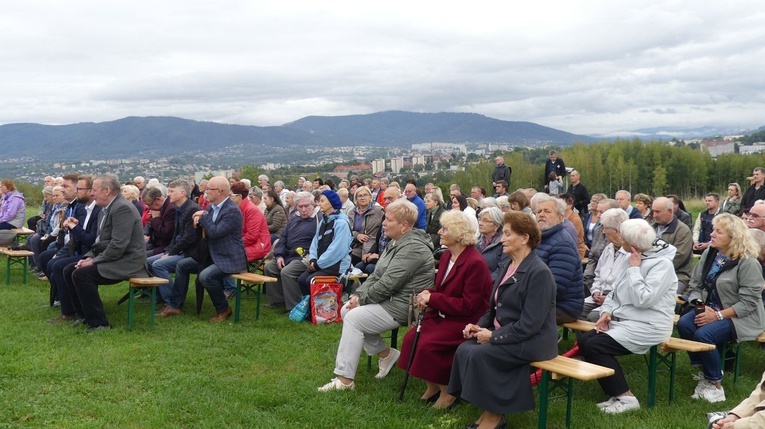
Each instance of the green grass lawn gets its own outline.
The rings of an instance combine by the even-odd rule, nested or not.
[[[370,372],[363,357],[354,392],[317,393],[316,388],[331,379],[335,353],[342,326],[316,326],[292,323],[280,311],[263,309],[260,321],[254,321],[255,299],[243,300],[243,322],[234,325],[233,321],[214,325],[207,321],[214,311],[207,298],[201,316],[190,314],[159,320],[152,329],[148,323],[149,304],[138,304],[135,330],[126,330],[127,305],[115,305],[127,288],[125,283],[101,288],[107,314],[115,329],[91,334],[67,326],[45,323],[58,312],[47,307],[48,284],[34,280],[22,286],[20,268],[13,268],[13,284],[0,286],[0,427],[105,428],[206,428],[210,427],[283,428],[463,428],[481,413],[467,403],[448,411],[436,411],[417,401],[425,386],[421,380],[410,379],[404,402],[396,401],[404,373],[395,368],[385,380],[375,380],[376,357]],[[679,354],[675,403],[667,405],[668,375],[659,374],[658,406],[616,416],[603,415],[594,405],[605,398],[596,382],[575,382],[573,428],[704,428],[705,412],[730,408],[750,393],[765,368],[765,358],[756,344],[745,344],[741,380],[734,386],[731,377],[724,380],[728,401],[714,405],[690,399],[695,383],[690,379],[693,372],[686,355]],[[645,407],[647,374],[643,356],[622,357],[631,387]],[[552,400],[548,428],[562,428],[565,420],[565,400]],[[509,417],[513,428],[535,428],[538,420],[535,411]],[[560,350],[571,346],[571,339]],[[193,308],[193,290],[189,298]],[[0,278],[5,278],[2,264]]]

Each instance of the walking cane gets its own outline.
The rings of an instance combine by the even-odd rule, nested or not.
[[[409,374],[410,369],[412,364],[416,349],[421,329],[422,323],[425,313],[425,311],[421,311],[419,315],[417,321],[415,335],[413,340],[411,349],[403,381],[399,398],[399,402],[403,400],[404,394],[408,380]]]

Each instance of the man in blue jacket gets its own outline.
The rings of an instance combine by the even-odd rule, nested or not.
[[[563,200],[539,193],[532,198],[532,207],[536,214],[536,220],[542,232],[542,240],[540,244],[535,250],[537,256],[547,264],[553,274],[557,285],[556,302],[556,324],[561,324],[575,321],[581,313],[584,305],[584,292],[582,267],[577,248],[577,244],[568,232],[563,228],[564,215],[566,206]]]

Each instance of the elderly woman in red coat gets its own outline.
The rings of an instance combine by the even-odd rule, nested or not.
[[[434,408],[446,408],[454,404],[456,397],[451,395],[446,391],[450,376],[453,357],[458,346],[464,341],[462,330],[467,323],[475,323],[487,309],[492,286],[492,279],[486,262],[474,246],[476,242],[476,233],[474,225],[463,212],[455,210],[443,213],[440,221],[442,226],[439,232],[441,243],[449,249],[441,256],[434,287],[423,291],[417,296],[417,302],[425,311],[419,338],[410,370],[410,375],[425,380],[428,387],[421,397],[423,401],[435,402]],[[398,364],[400,368],[405,369],[411,352],[415,330],[410,330],[404,338],[401,354]]]

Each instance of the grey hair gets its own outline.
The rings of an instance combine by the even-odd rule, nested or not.
[[[608,209],[611,209],[620,208],[620,207],[616,200],[608,198],[604,198],[598,202],[598,205],[603,204],[607,205]]]
[[[636,246],[640,251],[644,252],[650,249],[656,239],[656,233],[652,227],[644,219],[627,219],[619,228],[621,237],[627,245]]]
[[[188,198],[191,194],[192,187],[188,180],[182,179],[175,179],[168,184],[168,188],[177,188],[184,191]]]
[[[283,181],[279,180],[274,183],[274,187],[279,186],[283,188],[285,187],[285,185]]]
[[[112,174],[103,174],[105,175],[100,175],[94,178],[94,181],[99,179],[102,188],[106,188],[110,190],[112,194],[116,194],[120,193],[121,189],[118,177]]]
[[[601,215],[600,222],[604,227],[619,229],[622,224],[630,218],[623,209],[619,208],[610,208]]]
[[[53,193],[54,186],[44,186],[43,191],[42,191],[44,195],[52,195]]]
[[[262,198],[263,194],[262,190],[258,187],[251,187],[249,191],[249,194],[256,197]]]
[[[627,198],[631,200],[631,193],[629,191],[623,190],[618,190],[615,194],[615,195],[621,193],[622,193],[626,194]]]
[[[497,207],[501,209],[505,207],[510,207],[510,204],[508,200],[508,196],[501,196],[497,198],[496,197],[496,201]]]
[[[265,179],[267,181],[269,180],[268,176],[264,174],[262,174],[258,176],[258,180],[263,179]]]
[[[493,207],[498,207],[496,199],[493,197],[485,197],[481,200],[481,204],[484,209],[485,209]]]
[[[670,199],[666,197],[658,197],[654,200],[653,204],[663,205],[665,209],[674,212],[674,202]]]
[[[486,214],[493,223],[501,229],[504,221],[504,213],[497,207],[489,207],[482,210],[480,214],[479,218],[484,216]]]
[[[531,203],[532,209],[535,213],[539,204],[548,202],[552,201],[555,205],[557,213],[561,216],[565,216],[566,204],[562,199],[554,197],[544,193],[536,193],[531,199]]]
[[[312,193],[310,192],[305,191],[301,191],[294,194],[293,201],[296,203],[301,200],[305,199],[309,199],[309,200],[312,204],[314,201],[314,197]]]

